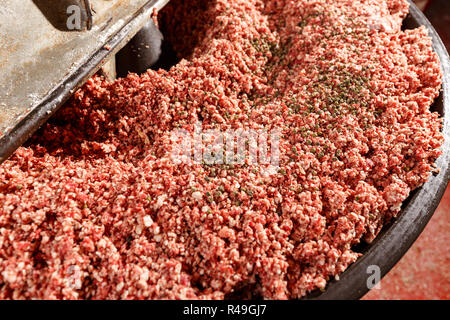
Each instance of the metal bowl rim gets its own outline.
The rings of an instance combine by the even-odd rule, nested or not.
[[[443,119],[443,127],[442,131],[445,139],[442,149],[443,153],[435,162],[440,173],[432,176],[422,187],[415,190],[412,196],[405,204],[401,212],[392,224],[379,235],[358,260],[339,276],[339,280],[330,281],[325,291],[321,293],[317,291],[310,294],[306,299],[330,300],[359,299],[369,291],[368,280],[372,273],[370,266],[378,266],[382,277],[387,274],[408,250],[421,233],[433,215],[442,198],[447,186],[450,176],[450,62],[449,55],[444,44],[430,22],[411,0],[409,0],[410,4],[409,18],[419,25],[425,26],[432,40],[433,48],[439,56],[443,77],[441,95],[435,102],[443,109],[439,110]]]

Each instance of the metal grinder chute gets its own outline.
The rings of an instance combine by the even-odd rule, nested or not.
[[[154,10],[158,11],[166,5],[169,0],[26,0],[22,1],[12,0],[0,0],[0,68],[2,75],[0,82],[0,163],[5,160],[21,145],[90,77],[106,63],[148,23]]]

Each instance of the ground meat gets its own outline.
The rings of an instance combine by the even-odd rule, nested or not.
[[[160,25],[181,61],[169,70],[152,71],[111,82],[95,76],[25,145],[0,167],[0,298],[27,299],[223,299],[237,296],[279,299],[301,298],[313,289],[324,289],[328,280],[338,276],[360,256],[352,248],[361,241],[372,241],[386,223],[395,218],[408,194],[428,179],[443,140],[439,115],[428,110],[439,93],[441,78],[439,62],[424,28],[401,31],[401,23],[408,10],[407,0],[276,0],[207,0],[173,1],[160,14]],[[205,129],[254,128],[280,128],[280,170],[269,175],[260,165],[217,165],[174,163],[170,156],[172,131],[179,127],[191,132],[199,120]]]

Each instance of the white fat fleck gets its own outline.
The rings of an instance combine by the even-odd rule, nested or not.
[[[149,278],[149,273],[148,269],[145,268],[141,274],[140,277],[140,281],[143,282],[147,282]]]
[[[156,209],[157,209],[161,208],[164,203],[165,199],[166,201],[167,195],[162,195],[160,196],[159,196],[155,205]]]
[[[14,283],[16,280],[16,273],[14,271],[8,270],[6,270],[1,273],[5,282],[10,283]]]
[[[148,228],[152,226],[153,222],[152,218],[148,215],[143,218],[144,226]]]
[[[100,239],[98,243],[98,247],[103,248],[107,247],[106,246],[106,241],[104,239]]]
[[[202,198],[202,194],[198,191],[197,191],[193,193],[192,196],[193,198],[197,200],[201,200]]]

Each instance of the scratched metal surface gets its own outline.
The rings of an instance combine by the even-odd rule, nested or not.
[[[89,2],[93,17],[92,29],[83,31],[70,31],[65,28],[66,17],[48,11],[56,6],[54,0],[0,0],[0,72],[2,76],[0,83],[0,163],[10,154],[12,149],[16,148],[28,138],[46,118],[54,112],[68,95],[67,93],[59,95],[51,108],[47,107],[45,112],[35,116],[33,126],[24,123],[32,113],[37,114],[36,108],[42,108],[46,99],[57,89],[66,86],[73,92],[87,76],[92,75],[105,62],[107,57],[115,53],[139,30],[149,17],[153,8],[161,9],[169,0],[62,0],[58,3],[72,4]],[[103,60],[93,63],[89,60],[104,47],[119,33],[123,33],[119,42],[115,42],[111,52],[102,55]],[[82,78],[76,80],[68,81],[82,67],[89,69]]]

